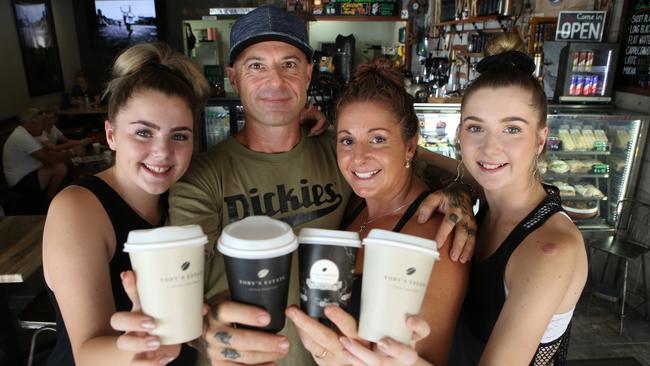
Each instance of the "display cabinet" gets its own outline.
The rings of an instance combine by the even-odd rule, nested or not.
[[[539,161],[538,169],[544,181],[560,188],[563,205],[566,211],[583,232],[612,232],[618,220],[617,203],[622,199],[633,195],[645,145],[650,117],[629,112],[613,110],[607,111],[561,106],[550,106],[547,121],[549,131],[544,157]],[[459,158],[456,143],[456,133],[460,118],[460,104],[415,104],[416,113],[420,121],[420,145],[435,152],[454,158]]]

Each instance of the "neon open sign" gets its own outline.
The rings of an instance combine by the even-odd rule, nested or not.
[[[559,14],[556,30],[556,41],[586,41],[601,42],[604,31],[606,11],[562,11]]]

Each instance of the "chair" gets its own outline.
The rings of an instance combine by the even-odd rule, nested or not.
[[[615,282],[618,277],[618,265],[622,259],[624,263],[622,286],[620,296],[621,302],[619,335],[623,333],[626,300],[628,291],[627,286],[629,266],[629,262],[641,258],[643,289],[641,296],[644,300],[636,308],[645,305],[644,311],[647,318],[648,314],[647,304],[648,300],[648,291],[644,256],[650,249],[650,205],[631,199],[625,199],[618,202],[616,210],[619,219],[615,235],[604,239],[592,241],[588,244],[593,248],[607,253],[607,257],[601,278],[602,283],[607,270],[611,256],[618,257]]]
[[[32,366],[34,358],[36,342],[38,335],[46,331],[51,331],[56,332],[55,314],[46,292],[41,291],[25,308],[19,315],[19,326],[24,329],[31,330],[35,330],[31,338],[28,360],[27,366]]]

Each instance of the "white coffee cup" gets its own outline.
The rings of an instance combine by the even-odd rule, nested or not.
[[[390,337],[398,341],[408,344],[411,340],[412,332],[406,325],[406,318],[411,315],[417,315],[420,311],[434,262],[439,258],[436,242],[415,236],[378,229],[372,229],[363,241],[364,251],[364,261],[359,328],[358,334],[362,338],[372,342],[377,342],[385,337]]]
[[[203,326],[202,308],[203,302],[204,264],[204,246],[207,242],[207,237],[198,225],[171,226],[152,229],[131,231],[124,246],[124,251],[129,253],[133,270],[136,274],[138,291],[143,312],[155,319],[157,326],[151,333],[160,337],[161,344],[178,344],[198,338],[202,334]]]

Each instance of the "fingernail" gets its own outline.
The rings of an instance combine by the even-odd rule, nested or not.
[[[163,356],[159,358],[158,363],[160,365],[165,365],[172,361],[174,359],[171,357],[167,356]]]
[[[295,318],[296,314],[295,310],[291,307],[289,309],[288,307],[286,314],[289,318],[293,320]]]
[[[290,344],[288,340],[284,340],[286,341],[283,341],[278,344],[278,348],[282,351],[287,351],[289,349],[290,345]]]
[[[417,219],[418,223],[423,223],[425,222],[425,218],[424,215],[419,215]]]
[[[339,339],[342,344],[347,347],[348,346],[352,345],[351,344],[350,340],[346,337],[340,337]]]
[[[437,248],[439,249],[443,246],[443,242],[439,241],[435,242],[437,243]]]
[[[269,323],[271,319],[269,315],[263,314],[257,317],[259,324],[264,325],[268,324]]]
[[[452,251],[451,255],[451,259],[454,261],[457,261],[458,260],[459,254],[457,252],[453,251]]]
[[[157,349],[159,346],[160,348],[160,342],[158,339],[154,338],[151,338],[146,341],[146,344],[149,349]]]
[[[153,321],[149,320],[146,320],[141,322],[141,326],[142,328],[150,330],[155,329],[155,324]]]

